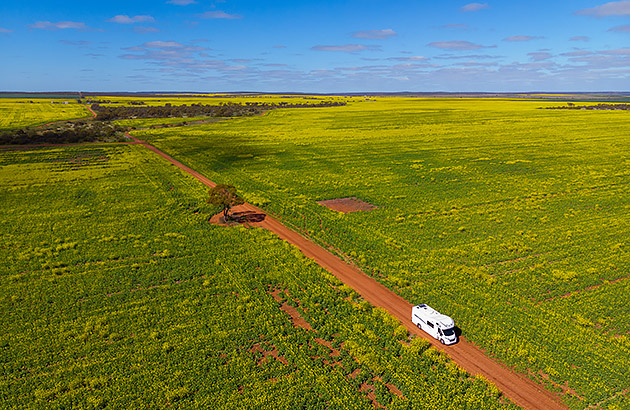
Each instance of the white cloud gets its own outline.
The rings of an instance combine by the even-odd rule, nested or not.
[[[583,9],[576,11],[575,14],[579,15],[583,15],[596,17],[619,16],[630,16],[630,0],[619,1],[609,2],[602,5],[591,8]]]
[[[602,50],[581,55],[570,56],[570,61],[584,64],[579,66],[574,66],[574,68],[584,71],[592,71],[597,70],[602,73],[610,72],[614,68],[625,70],[625,77],[627,83],[627,77],[630,73],[630,48],[623,48],[619,49]]]
[[[486,46],[481,45],[469,42],[470,41],[464,41],[458,40],[460,41],[442,41],[432,42],[427,45],[429,46],[443,49],[456,50],[472,50],[477,49],[486,48]]]
[[[352,34],[352,36],[356,38],[373,39],[385,39],[397,35],[395,31],[391,29],[384,29],[382,30],[377,30],[359,31]]]
[[[574,36],[570,38],[570,41],[582,41],[586,42],[590,40],[590,38],[586,36]]]
[[[3,27],[0,27],[0,33],[5,33],[7,34],[12,32],[12,30],[7,29]]]
[[[198,14],[199,18],[206,19],[240,19],[244,16],[241,15],[235,14],[229,14],[222,11],[209,11],[199,15]]]
[[[30,28],[37,29],[49,30],[72,29],[85,30],[88,28],[84,23],[80,22],[76,22],[68,21],[58,22],[54,23],[49,21],[37,21],[36,23],[29,25]]]
[[[164,49],[173,48],[181,48],[186,47],[182,44],[177,42],[171,41],[154,41],[145,43],[141,46],[139,47],[156,48]]]
[[[439,28],[444,29],[453,29],[470,30],[471,28],[468,24],[456,23],[451,23],[439,27]]]
[[[137,26],[133,28],[134,32],[144,34],[144,33],[148,33],[159,32],[160,30],[154,27],[147,27],[141,26]]]
[[[447,59],[445,60],[454,59],[461,59],[465,58],[470,59],[498,59],[502,57],[500,56],[484,55],[441,55],[434,57],[437,59]]]
[[[208,60],[201,60],[200,57],[208,56],[203,52],[209,49],[201,47],[187,45],[174,41],[150,41],[137,46],[122,49],[130,53],[120,55],[120,58],[128,60],[144,60],[150,63],[158,65],[162,68],[173,67],[189,72],[202,69],[209,66]],[[212,63],[216,65],[216,62]]]
[[[166,3],[177,5],[179,5],[183,6],[198,3],[194,0],[170,0]]]
[[[142,22],[153,22],[156,20],[152,16],[148,15],[139,15],[131,17],[127,15],[116,15],[116,16],[105,21],[122,24],[130,24]]]
[[[616,32],[625,33],[630,32],[630,25],[621,25],[623,26],[618,26],[610,28],[608,31],[612,32]]]
[[[622,48],[620,49],[615,49],[611,50],[599,51],[600,54],[611,55],[615,55],[630,56],[630,48]]]
[[[460,8],[460,11],[465,12],[473,12],[481,10],[490,8],[490,6],[486,3],[469,3]]]
[[[248,67],[244,65],[238,65],[230,66],[226,65],[226,66],[222,68],[225,71],[238,71],[247,69]]]
[[[312,47],[313,50],[321,51],[325,51],[346,52],[350,53],[368,50],[380,50],[379,46],[370,45],[354,44],[347,44],[345,45],[317,45]]]
[[[417,61],[426,61],[429,59],[423,56],[411,56],[409,57],[391,57],[387,60],[404,61],[410,62]]]
[[[537,39],[541,39],[542,37],[537,36],[521,35],[514,35],[516,36],[511,36],[503,39],[503,41],[510,42],[522,42],[529,41]]]
[[[527,55],[534,61],[542,61],[547,60],[553,57],[553,55],[547,52],[531,52]]]
[[[78,40],[80,41],[61,40],[59,40],[59,42],[66,45],[77,46],[88,46],[92,44],[92,42],[88,41]]]
[[[585,50],[578,50],[574,51],[560,54],[563,56],[572,57],[578,57],[595,54],[593,52]]]
[[[496,62],[485,62],[471,61],[468,61],[464,62],[459,62],[454,64],[457,65],[467,67],[492,67],[500,65]]]

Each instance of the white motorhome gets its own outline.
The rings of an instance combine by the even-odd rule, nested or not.
[[[425,304],[421,304],[412,307],[412,321],[416,326],[444,344],[450,345],[456,343],[458,338],[455,332],[453,319],[436,311],[436,310]]]

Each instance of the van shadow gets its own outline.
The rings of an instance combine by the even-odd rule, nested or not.
[[[462,334],[462,330],[459,327],[455,326],[454,329],[454,331],[458,339],[459,339]]]

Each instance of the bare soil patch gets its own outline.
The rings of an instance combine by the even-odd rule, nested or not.
[[[347,377],[354,379],[358,376],[361,371],[360,367],[354,370],[354,371],[347,375]]]
[[[282,299],[278,294],[282,291],[276,288],[275,290],[268,292],[275,300],[282,304],[281,309],[291,317],[291,321],[295,327],[299,327],[303,328],[307,330],[313,331],[313,329],[309,322],[304,319],[296,308],[290,305],[286,302],[282,303]]]
[[[338,357],[341,355],[340,354],[339,350],[335,349],[330,341],[325,340],[320,338],[315,338],[315,341],[321,345],[326,347],[331,350],[330,351],[330,356],[333,357]]]
[[[284,357],[279,355],[278,351],[274,346],[271,350],[267,350],[258,343],[253,346],[253,347],[249,349],[249,352],[256,352],[260,353],[264,356],[258,361],[257,366],[260,366],[267,361],[272,360],[268,357],[272,357],[284,364],[288,366],[288,361]]]
[[[394,385],[390,383],[385,383],[385,385],[391,393],[396,395],[400,397],[404,397],[404,394]]]
[[[309,322],[304,319],[297,310],[297,309],[290,305],[285,302],[280,308],[287,313],[292,319],[294,327],[300,327],[312,331],[313,329]]]
[[[226,226],[249,225],[257,223],[263,222],[266,216],[264,213],[246,209],[242,209],[238,206],[233,208],[230,219],[226,221],[223,216],[222,212],[213,216],[209,221],[210,223],[218,225]]]
[[[563,393],[572,395],[580,399],[580,400],[584,400],[584,398],[578,395],[576,391],[570,388],[567,381],[564,382],[564,384],[560,384],[552,380],[549,375],[543,372],[544,371],[539,371],[537,374],[539,375],[545,380],[552,384],[556,387],[562,389]]]
[[[386,408],[386,407],[379,403],[377,400],[375,392],[375,388],[373,384],[368,384],[367,382],[363,382],[360,387],[360,391],[366,393],[367,398],[371,401],[375,409],[376,408]]]
[[[340,198],[327,200],[317,201],[317,203],[335,211],[346,213],[362,211],[370,211],[377,208],[377,207],[373,205],[355,197],[347,197],[345,198]]]

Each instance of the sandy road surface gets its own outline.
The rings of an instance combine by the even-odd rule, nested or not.
[[[272,231],[283,239],[299,248],[303,253],[356,291],[366,300],[375,306],[383,308],[403,323],[411,333],[417,334],[427,340],[438,349],[450,356],[452,360],[471,374],[480,374],[495,384],[505,396],[518,405],[526,409],[545,410],[566,409],[560,398],[533,381],[508,369],[489,357],[480,349],[463,338],[456,345],[444,346],[424,332],[418,329],[411,321],[411,310],[413,305],[361,271],[330,252],[285,226],[266,214],[261,221],[248,223]],[[212,187],[217,184],[147,143],[127,134],[131,138],[137,143],[146,147],[196,178],[207,186]],[[233,211],[261,215],[265,212],[249,203],[233,208]]]

